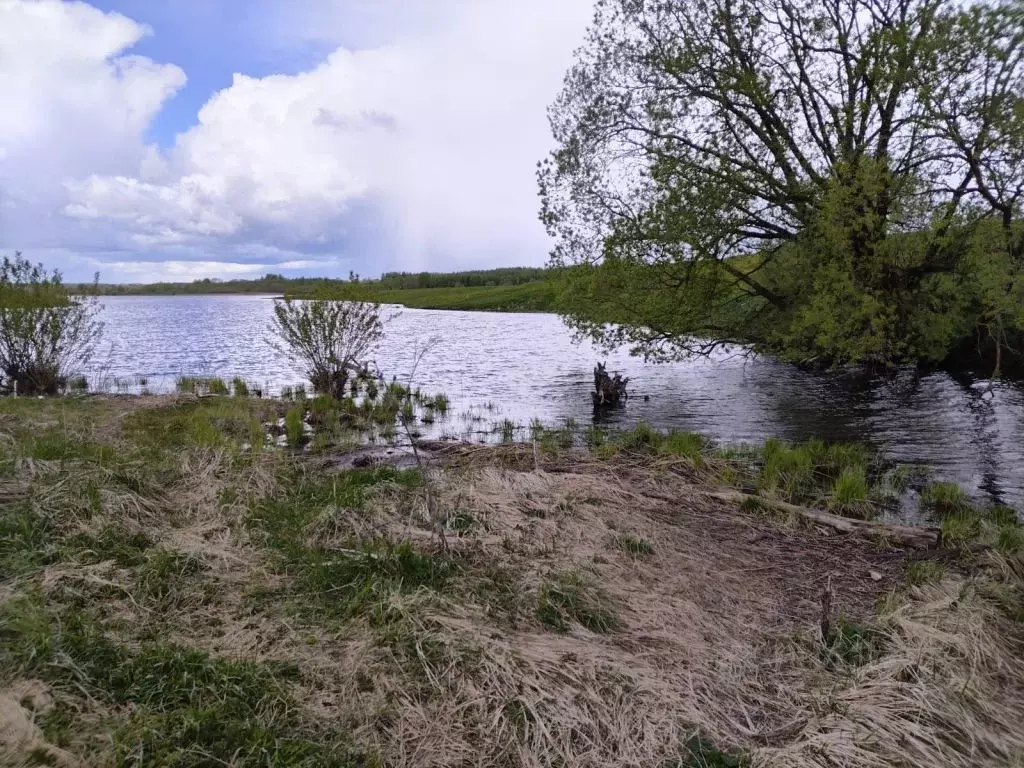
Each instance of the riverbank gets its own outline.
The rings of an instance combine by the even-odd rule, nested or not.
[[[1024,757],[1021,586],[1024,570],[1011,535],[980,547],[966,538],[919,550],[884,536],[885,529],[846,532],[802,514],[799,506],[723,488],[728,463],[691,438],[670,444],[639,431],[627,440],[582,446],[543,432],[532,443],[495,446],[425,444],[413,470],[351,458],[361,436],[340,430],[300,451],[262,447],[264,433],[296,405],[257,398],[180,396],[0,400],[0,499],[10,512],[0,520],[0,745],[15,762],[32,754],[53,764],[242,765],[683,765],[1007,765]]]

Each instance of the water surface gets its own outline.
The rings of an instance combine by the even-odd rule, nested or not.
[[[604,423],[625,427],[644,420],[656,427],[695,430],[723,442],[755,442],[774,436],[795,440],[817,437],[830,441],[863,441],[888,452],[895,460],[930,465],[939,477],[959,482],[977,494],[1024,509],[1024,386],[1018,383],[994,383],[940,373],[907,373],[889,380],[848,372],[812,373],[766,359],[751,360],[737,355],[665,365],[646,364],[622,351],[607,357],[587,344],[574,344],[570,333],[555,315],[486,313],[397,309],[375,361],[382,371],[405,381],[423,349],[413,380],[427,392],[444,392],[453,400],[449,418],[433,427],[436,433],[482,439],[504,418],[526,427],[534,417],[550,425],[571,417],[584,426],[594,420],[590,400],[593,366],[599,359],[631,378],[631,398],[626,407],[604,418]],[[171,391],[178,375],[241,376],[270,392],[302,382],[303,372],[272,346],[270,330],[273,302],[269,296],[104,297],[105,340],[89,375],[111,387],[142,376],[152,391]]]

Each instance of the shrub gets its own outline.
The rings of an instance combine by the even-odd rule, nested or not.
[[[314,391],[332,396],[340,400],[346,395],[346,386],[350,377],[365,367],[368,355],[382,337],[384,327],[379,304],[339,300],[319,300],[304,301],[282,299],[275,302],[273,331],[281,343],[278,348],[298,364],[304,366]]]
[[[69,375],[91,358],[102,331],[102,324],[96,318],[101,308],[95,297],[72,297],[64,285],[59,271],[48,271],[40,264],[34,265],[17,253],[13,259],[5,256],[0,263],[0,384],[4,389],[27,395],[55,395],[65,388]]]

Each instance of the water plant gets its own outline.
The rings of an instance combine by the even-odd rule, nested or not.
[[[928,485],[922,490],[920,499],[922,507],[940,516],[944,516],[969,510],[971,506],[970,499],[964,491],[958,484],[950,482],[939,482]]]
[[[869,517],[871,510],[869,499],[869,485],[863,466],[847,466],[835,481],[830,501],[830,506],[841,514],[858,517]]]
[[[285,418],[285,432],[287,443],[293,449],[301,446],[304,436],[304,420],[305,410],[301,403],[290,408],[287,412]]]
[[[506,444],[514,442],[516,433],[518,429],[517,425],[512,421],[508,419],[505,419],[498,424],[497,429],[501,436],[501,441]]]

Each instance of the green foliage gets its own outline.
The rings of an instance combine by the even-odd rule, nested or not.
[[[245,379],[240,377],[234,377],[232,381],[232,386],[233,394],[237,397],[249,397],[249,386]]]
[[[896,18],[881,12],[850,28],[845,19],[859,12],[855,2],[837,12],[788,0],[770,13],[755,2],[711,10],[699,5],[598,0],[592,26],[550,114],[557,148],[539,170],[543,220],[555,242],[551,260],[560,310],[579,333],[609,347],[625,346],[656,361],[709,352],[738,343],[794,361],[833,364],[941,361],[973,346],[992,356],[997,372],[1011,354],[1020,363],[1019,341],[1024,338],[1024,238],[1018,203],[1024,189],[1024,122],[1010,105],[1020,102],[1024,72],[1019,12],[1013,4],[908,1]]]
[[[369,354],[383,336],[384,326],[379,304],[359,301],[318,299],[307,301],[298,301],[288,298],[275,301],[273,331],[279,343],[277,349],[297,363],[305,367],[314,391],[340,399],[346,397],[346,387],[350,378],[365,369]]]
[[[93,296],[72,296],[63,282],[59,271],[48,271],[40,264],[34,265],[17,253],[12,258],[5,255],[0,263],[0,392],[16,392],[22,395],[55,395],[64,390],[75,368],[89,362],[102,332],[102,324],[97,318],[101,308]]]
[[[577,623],[595,633],[606,633],[620,628],[620,621],[613,609],[610,598],[579,571],[569,571],[558,574],[542,585],[539,593],[536,618],[542,625],[559,632],[567,632],[572,623]]]

